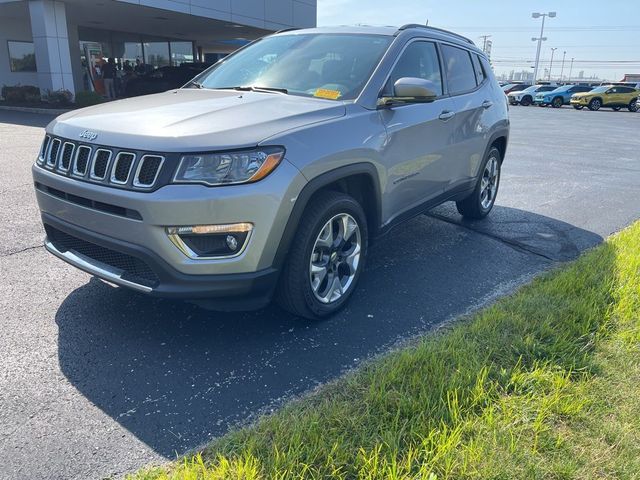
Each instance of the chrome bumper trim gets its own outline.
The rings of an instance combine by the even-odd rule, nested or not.
[[[46,250],[63,260],[76,267],[109,282],[146,293],[151,292],[153,288],[143,285],[121,278],[123,271],[89,258],[77,252],[70,250],[62,252],[55,247],[49,240],[45,240],[45,246]]]

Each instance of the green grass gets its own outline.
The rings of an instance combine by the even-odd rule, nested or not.
[[[303,400],[294,402],[250,427],[234,431],[211,444],[201,454],[164,467],[142,471],[128,478],[137,480],[220,479],[453,479],[623,479],[640,478],[640,221],[572,263],[542,276],[512,295],[436,334],[425,337],[416,345],[382,357]]]

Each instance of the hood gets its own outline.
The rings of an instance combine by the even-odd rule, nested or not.
[[[576,93],[572,94],[572,97],[580,98],[581,97],[586,97],[592,94],[589,92],[578,92],[580,93]]]
[[[71,139],[80,140],[80,134],[86,130],[98,134],[92,142],[102,145],[145,150],[170,152],[179,151],[217,150],[255,146],[265,139],[288,130],[343,116],[346,110],[344,104],[336,101],[288,95],[277,93],[245,92],[222,90],[190,89],[181,89],[174,91],[117,101],[73,111],[59,117],[46,128],[52,134]]]

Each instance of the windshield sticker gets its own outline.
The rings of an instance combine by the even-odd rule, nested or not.
[[[323,89],[320,88],[315,91],[314,96],[316,97],[330,99],[334,100],[338,99],[341,95],[341,92],[337,90]]]

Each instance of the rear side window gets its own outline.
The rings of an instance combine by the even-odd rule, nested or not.
[[[472,90],[476,87],[476,77],[469,52],[463,49],[443,44],[442,49],[446,71],[449,93],[453,95],[463,93]]]
[[[398,79],[405,77],[410,77],[419,78],[431,82],[433,91],[440,97],[443,93],[442,78],[436,46],[433,42],[417,41],[408,45],[395,65],[384,90],[384,95],[391,95],[393,91],[393,86]]]
[[[471,54],[476,77],[476,81],[477,85],[482,84],[486,78],[486,73],[479,57],[477,54]]]
[[[635,89],[628,87],[618,87],[618,93],[630,93],[634,92]]]

